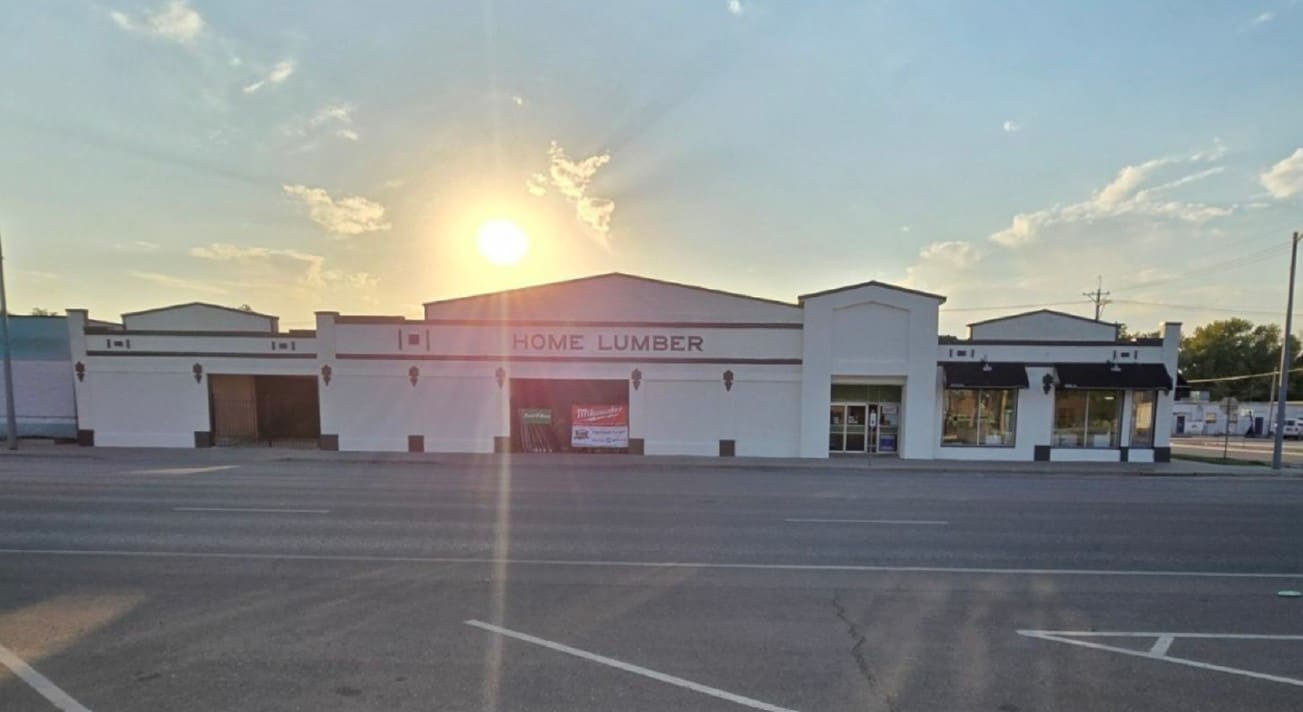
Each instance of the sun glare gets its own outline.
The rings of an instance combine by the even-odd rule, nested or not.
[[[481,224],[477,232],[477,247],[482,256],[490,262],[497,265],[512,265],[518,263],[529,250],[529,238],[516,224],[509,220],[501,219],[493,219]]]

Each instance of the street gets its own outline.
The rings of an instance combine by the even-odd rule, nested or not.
[[[251,459],[239,453],[96,451],[96,457],[2,457],[0,465],[0,710],[667,710],[1298,710],[1303,702],[1303,599],[1279,597],[1277,591],[1303,588],[1303,479],[925,472],[656,466],[651,458],[624,466],[562,467],[536,457],[512,467]]]

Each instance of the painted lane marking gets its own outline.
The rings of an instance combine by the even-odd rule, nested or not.
[[[473,557],[439,557],[230,552],[136,551],[122,550],[0,548],[0,555],[68,556],[143,558],[177,558],[330,562],[353,563],[404,563],[611,568],[728,570],[870,573],[915,573],[1038,576],[1078,576],[1242,579],[1280,579],[1303,580],[1303,573],[1267,572],[1221,572],[1211,571],[1012,568],[816,564],[677,562],[594,560],[479,558]]]
[[[950,524],[945,520],[902,520],[880,519],[846,519],[824,518],[789,518],[784,521],[791,523],[832,523],[898,525],[943,526]]]
[[[465,621],[466,624],[486,631],[536,645],[635,674],[756,709],[772,712],[796,712],[788,708],[784,708],[670,675],[558,643],[472,619]]]
[[[64,712],[90,712],[90,710],[82,705],[44,676],[30,666],[6,647],[0,644],[0,662],[17,676],[58,709]]]
[[[1182,665],[1199,669],[1225,673],[1303,687],[1303,679],[1270,674],[1239,668],[1214,664],[1168,655],[1167,650],[1175,639],[1246,640],[1303,641],[1303,635],[1225,634],[1153,632],[1054,631],[1034,630],[1017,630],[1018,634],[1022,636]],[[1153,647],[1146,652],[1097,643],[1080,639],[1090,637],[1157,637]]]
[[[199,474],[234,469],[238,467],[237,465],[222,465],[220,466],[197,467],[183,468],[168,468],[141,470],[132,471],[127,474],[146,475],[182,475]]]
[[[183,512],[214,512],[237,513],[291,513],[314,514],[328,514],[331,510],[324,509],[292,509],[258,508],[214,507],[175,507],[172,511]]]
[[[1159,657],[1166,655],[1175,639],[1173,635],[1163,635],[1158,637],[1149,651],[1149,655]]]

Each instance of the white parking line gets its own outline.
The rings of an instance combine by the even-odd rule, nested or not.
[[[1227,666],[1212,664],[1185,658],[1171,656],[1166,653],[1176,639],[1284,641],[1303,641],[1303,635],[1233,634],[1149,632],[1065,631],[1017,630],[1018,635],[1099,650],[1172,663],[1205,670],[1220,672],[1303,687],[1303,679],[1287,677]],[[1154,645],[1146,652],[1097,643],[1079,639],[1090,637],[1153,637],[1157,639]]]
[[[58,709],[64,712],[90,712],[90,710],[82,705],[44,676],[30,666],[6,647],[0,644],[0,662],[17,676]]]
[[[487,631],[601,664],[728,701],[751,708],[773,712],[796,712],[788,708],[784,708],[670,675],[558,643],[475,620],[466,620],[466,624]]]
[[[1176,638],[1171,635],[1163,635],[1158,637],[1149,651],[1149,654],[1156,657],[1165,656]]]
[[[885,573],[960,574],[1027,576],[1077,576],[1235,579],[1276,579],[1303,580],[1303,572],[1240,572],[1152,570],[1021,568],[952,567],[894,565],[809,564],[592,560],[395,556],[237,552],[150,551],[74,549],[40,549],[0,548],[0,555],[112,557],[131,558],[177,558],[365,563],[464,564],[468,565],[656,569],[743,570],[806,572]]]
[[[331,510],[324,509],[292,509],[258,508],[214,507],[175,507],[172,511],[183,512],[216,512],[239,513],[291,513],[314,514],[328,514]]]
[[[784,521],[791,523],[836,523],[859,524],[898,525],[943,526],[950,524],[944,520],[901,520],[879,519],[843,519],[821,518],[789,518]]]
[[[180,475],[199,474],[234,469],[239,466],[233,465],[224,465],[220,466],[195,467],[183,468],[170,468],[139,470],[129,472],[128,474]]]

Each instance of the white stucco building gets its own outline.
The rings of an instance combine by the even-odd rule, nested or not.
[[[84,310],[67,313],[81,441],[88,445],[191,447],[259,440],[314,439],[323,449],[443,452],[615,450],[637,454],[803,457],[889,455],[907,458],[1138,461],[1166,460],[1179,325],[1165,325],[1162,340],[1120,341],[1116,326],[1045,310],[972,324],[968,339],[938,342],[937,322],[942,296],[871,282],[815,293],[789,303],[615,273],[519,289],[428,303],[422,320],[318,312],[315,331],[279,331],[276,317],[195,303],[124,315],[121,327],[94,326]]]

